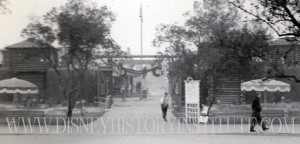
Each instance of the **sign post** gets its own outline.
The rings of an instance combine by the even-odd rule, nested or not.
[[[186,79],[188,80],[183,81],[185,82],[185,100],[186,118],[186,122],[189,123],[198,123],[200,115],[200,87],[199,89],[200,84],[200,80],[194,80],[190,77]]]

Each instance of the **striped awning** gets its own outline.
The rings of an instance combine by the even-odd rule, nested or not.
[[[20,79],[16,78],[12,78],[10,79],[1,80],[0,83],[0,93],[12,93],[29,94],[37,94],[38,92],[38,87],[34,84],[25,80]]]
[[[284,92],[289,92],[290,90],[290,85],[286,83],[277,80],[271,79],[255,79],[257,80],[252,80],[245,82],[241,84],[241,90],[244,91],[260,91],[277,92],[275,91]]]

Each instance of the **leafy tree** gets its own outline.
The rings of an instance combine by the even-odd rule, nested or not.
[[[278,59],[282,58],[286,61],[288,55],[295,47],[299,42],[300,34],[300,4],[299,0],[267,0],[247,1],[231,0],[227,0],[228,3],[237,8],[241,10],[248,15],[253,16],[253,20],[264,23],[278,35],[286,38],[286,40],[290,41],[292,45],[288,50],[284,51],[275,51],[271,54]],[[291,70],[297,64],[296,60],[294,63],[287,64],[283,64],[279,63],[275,60],[276,61],[271,61],[266,59],[265,61],[269,62],[269,77],[286,78],[293,78],[296,82],[300,82],[300,80],[293,74],[287,74],[286,71]]]
[[[245,69],[240,66],[249,66],[244,64],[251,62],[253,57],[265,57],[269,49],[267,48],[268,44],[267,42],[271,37],[267,34],[267,30],[259,26],[254,26],[258,28],[251,30],[248,25],[241,26],[239,23],[239,17],[237,11],[233,10],[229,5],[224,4],[219,0],[205,0],[201,3],[196,1],[194,4],[194,8],[193,13],[187,13],[186,15],[188,18],[184,26],[180,26],[176,24],[168,25],[163,24],[157,27],[156,39],[153,42],[156,47],[166,47],[166,52],[168,53],[180,55],[188,55],[189,60],[187,63],[192,64],[188,67],[198,66],[201,69],[210,68],[230,73],[232,73],[228,67],[236,67],[235,68],[237,73],[240,73],[240,69]],[[189,71],[187,76],[194,76]],[[181,70],[186,72],[187,70],[183,68],[178,70]],[[192,70],[196,68],[186,68]],[[227,67],[226,69],[220,69],[224,67]],[[188,60],[184,56],[182,58]]]
[[[59,68],[59,63],[52,57],[46,57],[49,64],[56,73],[59,78],[60,84],[60,88],[62,93],[68,101],[68,109],[67,116],[72,118],[72,113],[76,100],[79,96],[82,82],[87,71],[93,63],[93,61],[98,55],[106,53],[111,54],[118,51],[119,48],[110,35],[111,24],[115,19],[114,15],[110,12],[106,6],[99,8],[97,8],[95,4],[91,4],[83,0],[70,0],[65,5],[59,8],[54,8],[49,12],[43,16],[41,20],[30,23],[23,31],[24,36],[49,48],[52,48],[55,43],[65,52],[63,58],[65,62],[63,70]]]
[[[223,39],[226,33],[230,31],[238,28],[238,15],[236,10],[232,10],[228,5],[224,5],[221,0],[205,0],[201,3],[195,0],[193,12],[189,12],[185,14],[187,18],[186,22],[184,26],[180,26],[176,24],[168,25],[160,25],[157,29],[156,38],[153,42],[155,46],[160,47],[166,47],[166,52],[174,54],[183,55],[189,53],[189,58],[192,52],[197,59],[195,65],[206,67],[214,67],[216,63],[220,60],[221,56],[221,51],[211,44],[218,39]]]
[[[165,47],[167,53],[175,54],[183,56],[175,64],[177,72],[177,75],[185,77],[192,77],[195,79],[206,79],[206,76],[215,73],[221,73],[224,75],[241,75],[243,79],[249,79],[255,77],[260,77],[264,73],[264,69],[255,69],[264,65],[264,63],[252,61],[254,57],[265,58],[268,56],[269,51],[268,40],[270,39],[270,35],[268,35],[267,30],[260,26],[254,26],[256,29],[251,30],[250,26],[240,24],[240,18],[238,13],[231,5],[225,4],[220,0],[204,0],[203,3],[195,1],[193,12],[187,13],[187,19],[184,26],[179,26],[178,24],[166,25],[160,25],[157,29],[156,38],[153,42],[156,47]],[[208,90],[200,90],[204,92]]]
[[[249,1],[231,0],[227,0],[227,2],[236,7],[240,9],[246,13],[251,15],[256,18],[257,21],[261,21],[265,23],[279,35],[277,36],[289,36],[300,37],[300,23],[299,19],[300,13],[300,4],[299,0],[265,0]]]
[[[258,67],[267,64],[258,60],[262,59],[266,59],[270,57],[271,48],[268,41],[272,38],[268,35],[266,29],[260,28],[250,30],[250,28],[245,25],[242,29],[232,30],[221,35],[221,39],[219,35],[212,37],[213,47],[217,48],[221,56],[217,63],[216,70],[224,74],[236,74],[240,75],[243,80],[247,80],[261,77],[264,73],[264,69]]]

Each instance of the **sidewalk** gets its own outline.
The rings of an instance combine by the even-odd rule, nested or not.
[[[172,135],[209,134],[224,134],[243,135],[264,134],[264,133],[259,126],[256,127],[257,133],[249,133],[249,123],[238,124],[234,125],[230,124],[220,124],[216,121],[212,124],[196,124],[184,123],[184,118],[176,118],[169,110],[167,117],[168,121],[166,123],[162,118],[162,114],[160,104],[160,96],[156,94],[154,95],[149,94],[147,99],[140,100],[136,97],[128,97],[125,102],[122,102],[121,98],[114,98],[114,103],[112,108],[106,111],[103,117],[95,118],[90,124],[76,125],[68,123],[59,126],[53,125],[49,126],[49,131],[45,132],[45,127],[41,132],[41,127],[35,125],[32,133],[28,127],[25,133],[22,126],[19,126],[21,130],[16,133],[9,133],[8,126],[4,125],[0,125],[0,134],[55,134],[67,134],[71,135],[75,134],[92,135],[141,135],[164,134]],[[280,134],[295,135],[300,135],[300,125],[296,124],[294,125],[268,125],[271,129],[265,133],[268,134],[272,134],[276,135]]]
[[[207,133],[214,134],[212,133],[238,134],[249,133],[249,129],[250,125],[249,123],[238,124],[234,125],[230,124],[220,124],[216,120],[214,124],[188,124],[183,122],[185,118],[176,118],[169,110],[167,117],[168,121],[164,122],[161,115],[162,115],[160,106],[159,102],[161,97],[156,94],[149,94],[147,99],[139,100],[139,97],[128,97],[125,102],[122,102],[121,98],[115,98],[113,107],[103,116],[101,121],[96,122],[95,126],[103,126],[99,129],[101,129],[103,134],[194,134]],[[300,125],[283,124],[281,125],[269,125],[270,129],[267,133],[271,133],[276,134],[281,133],[296,134],[300,134]],[[264,133],[258,125],[257,128],[257,133]],[[103,125],[106,123],[108,125]]]
[[[121,98],[114,98],[113,101],[113,107],[103,116],[106,117],[115,117],[115,118],[119,117],[134,118],[132,117],[147,118],[161,118],[161,112],[160,99],[161,97],[157,95],[148,94],[148,95],[147,99],[141,99],[140,101],[139,97],[126,97],[126,101],[124,102],[123,103]],[[168,111],[168,118],[171,119],[175,119],[175,117],[170,113],[172,112]]]

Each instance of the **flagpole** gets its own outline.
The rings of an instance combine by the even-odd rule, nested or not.
[[[143,22],[142,7],[142,2],[140,5],[140,42],[141,52],[141,56],[144,54],[143,53]],[[143,95],[145,85],[143,84],[145,84],[144,79],[145,79],[144,74],[145,76],[144,72],[141,80],[141,96],[142,100],[144,97],[144,93]],[[143,58],[141,57],[141,59],[142,60]],[[142,67],[143,69],[143,64]]]
[[[143,54],[143,22],[142,7],[142,3],[140,6],[140,43],[141,53],[141,57]],[[142,56],[141,59],[143,59]]]

